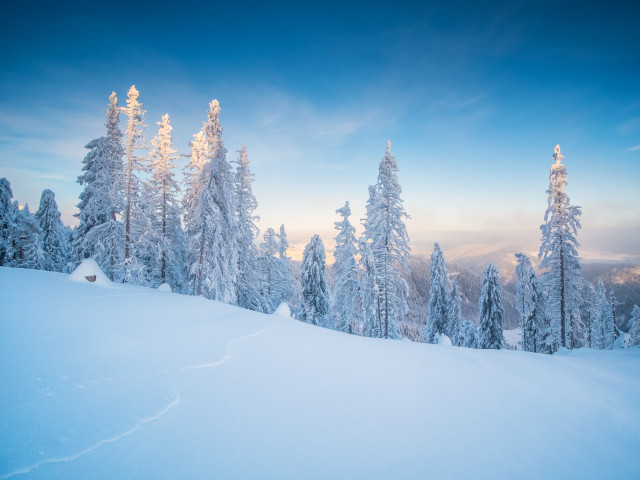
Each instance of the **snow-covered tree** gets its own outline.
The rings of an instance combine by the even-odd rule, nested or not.
[[[633,309],[631,313],[629,336],[629,347],[632,347],[640,345],[640,307],[634,304]]]
[[[360,259],[360,300],[362,311],[363,326],[362,327],[364,336],[378,338],[382,337],[383,330],[380,321],[379,308],[378,281],[375,262],[371,248],[371,244],[365,237],[361,237],[359,241],[358,248]]]
[[[77,180],[84,188],[80,195],[79,211],[76,215],[80,222],[73,231],[72,252],[73,261],[78,264],[85,258],[92,257],[111,280],[121,280],[123,272],[124,250],[124,227],[118,218],[121,214],[123,207],[123,166],[122,159],[124,152],[121,142],[122,136],[119,126],[119,111],[116,95],[113,91],[109,98],[110,102],[106,115],[106,124],[107,134],[88,143],[85,148],[90,150],[83,161],[82,173]]]
[[[238,231],[236,219],[236,210],[231,167],[226,158],[227,151],[222,140],[222,128],[219,120],[220,108],[217,99],[209,104],[208,119],[203,126],[204,138],[196,135],[196,143],[192,142],[192,155],[201,156],[192,160],[189,167],[193,170],[188,178],[189,183],[185,218],[186,224],[189,279],[189,290],[195,294],[233,304],[237,301],[236,287],[238,267]]]
[[[462,346],[464,339],[461,333],[463,322],[461,315],[461,295],[459,291],[457,282],[455,280],[451,280],[451,287],[447,299],[446,322],[447,329],[445,333],[448,335],[451,340],[453,345]]]
[[[40,201],[39,208],[35,214],[41,233],[41,238],[43,254],[43,263],[41,267],[44,270],[56,272],[62,272],[66,271],[69,252],[68,240],[65,228],[61,220],[61,214],[56,203],[54,192],[46,188],[42,193]]]
[[[450,334],[447,322],[447,302],[448,276],[444,257],[438,243],[435,243],[431,257],[430,280],[429,298],[428,311],[426,323],[423,333],[423,340],[428,343],[437,343],[441,334]]]
[[[597,308],[597,301],[596,290],[592,283],[585,281],[583,284],[583,292],[582,296],[583,300],[583,311],[582,316],[587,334],[586,345],[590,348],[595,348],[594,343],[594,329],[598,325],[599,319],[599,314]]]
[[[365,236],[369,242],[375,264],[377,285],[376,316],[375,322],[382,326],[380,335],[385,338],[400,338],[399,320],[406,314],[408,308],[407,304],[408,288],[404,275],[408,269],[407,261],[409,254],[408,236],[404,219],[408,217],[404,209],[397,173],[399,170],[397,162],[390,150],[390,142],[387,142],[387,150],[380,163],[377,183],[370,191],[370,196],[367,206],[367,217],[365,221]],[[369,327],[368,331],[375,331]]]
[[[541,329],[541,317],[544,306],[541,291],[535,271],[528,257],[521,253],[514,254],[517,258],[516,273],[517,278],[516,289],[516,308],[520,315],[522,323],[522,347],[524,351],[537,352]]]
[[[165,114],[157,124],[159,128],[157,136],[151,141],[152,147],[150,154],[150,166],[151,176],[148,185],[146,210],[151,218],[149,229],[144,232],[138,242],[138,247],[145,251],[149,252],[150,283],[154,286],[164,283],[168,283],[174,291],[181,291],[185,282],[184,261],[184,237],[181,225],[181,211],[178,199],[180,189],[174,177],[175,161],[178,157],[177,152],[173,148],[169,115]]]
[[[246,146],[243,145],[237,163],[236,172],[234,178],[234,184],[236,199],[236,219],[238,226],[238,240],[239,246],[237,292],[239,306],[253,310],[269,313],[270,306],[263,296],[261,290],[261,281],[259,273],[258,262],[259,253],[254,241],[259,233],[256,223],[260,218],[254,214],[258,204],[252,190],[251,184],[254,180],[254,175],[250,170]]]
[[[287,291],[288,291],[286,267],[283,260],[277,256],[279,247],[278,237],[273,228],[268,228],[263,235],[264,242],[260,246],[260,254],[258,262],[261,280],[261,294],[267,304],[267,313],[271,313],[278,307],[280,303],[287,300]]]
[[[582,346],[583,338],[583,327],[580,316],[580,288],[582,283],[580,263],[577,249],[579,245],[576,237],[580,224],[579,217],[581,213],[580,207],[570,205],[569,197],[564,193],[567,182],[567,173],[559,145],[556,145],[553,157],[555,163],[551,166],[548,206],[544,217],[545,223],[541,226],[542,242],[539,254],[541,261],[541,268],[545,271],[544,280],[548,286],[550,294],[547,306],[551,321],[552,334],[556,337],[559,345],[568,348],[576,348]]]
[[[302,320],[315,325],[327,326],[330,314],[329,295],[325,273],[325,252],[322,240],[318,235],[314,235],[304,250],[301,273],[302,289],[302,301],[303,313]]]
[[[12,248],[11,244],[13,231],[17,220],[18,211],[12,199],[13,195],[10,183],[6,178],[0,178],[0,266],[10,263],[11,259],[9,253]]]
[[[616,322],[616,311],[617,301],[613,290],[610,290],[608,298],[603,307],[603,324],[604,348],[609,350],[613,349],[616,338],[617,329]]]
[[[502,289],[499,278],[497,266],[493,263],[489,263],[485,269],[483,279],[481,296],[479,300],[479,318],[478,327],[479,333],[478,344],[478,348],[485,349],[501,349],[504,345],[503,329],[504,309],[502,305]]]
[[[146,112],[142,110],[138,91],[133,84],[129,90],[125,107],[120,108],[127,118],[127,125],[124,135],[124,143],[127,161],[125,166],[124,177],[125,200],[124,209],[125,247],[125,280],[135,283],[142,279],[144,266],[136,263],[145,261],[141,258],[136,258],[135,245],[142,234],[148,229],[150,221],[142,208],[142,187],[139,174],[145,170],[145,157],[138,155],[137,151],[147,148],[142,134],[145,127],[144,122],[144,116]]]
[[[343,218],[338,222],[333,222],[338,233],[335,238],[336,244],[334,255],[335,260],[332,267],[334,280],[333,287],[333,315],[336,329],[350,333],[361,333],[361,326],[360,287],[358,267],[356,258],[357,252],[356,246],[355,229],[349,221],[351,211],[348,200],[344,206],[335,211]]]
[[[608,321],[609,313],[608,303],[606,295],[606,290],[601,279],[599,278],[596,290],[594,307],[595,313],[591,323],[591,330],[590,334],[591,338],[592,348],[599,349],[607,349],[606,330],[606,325]]]
[[[45,264],[45,258],[42,241],[42,233],[37,219],[30,211],[28,205],[20,208],[15,203],[17,213],[10,243],[10,248],[7,255],[11,258],[8,266],[32,269],[43,269]]]
[[[456,344],[459,346],[469,348],[478,348],[478,333],[477,328],[474,322],[470,320],[464,319],[461,323],[460,328],[457,335]]]
[[[300,303],[301,293],[299,282],[296,281],[295,267],[287,253],[289,246],[285,229],[285,225],[281,224],[278,235],[276,234],[278,245],[278,255],[282,262],[284,293],[286,300],[290,307],[292,312],[300,312],[301,307]]]

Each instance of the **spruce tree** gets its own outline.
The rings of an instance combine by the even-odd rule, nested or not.
[[[603,324],[604,348],[610,350],[614,348],[617,330],[616,323],[616,311],[617,301],[613,290],[610,290],[607,300],[603,305]]]
[[[12,249],[12,243],[13,231],[16,226],[18,211],[12,199],[13,195],[10,183],[6,178],[0,178],[0,267],[10,263],[11,259],[10,253]]]
[[[399,322],[407,312],[408,286],[404,277],[408,269],[407,261],[410,249],[408,244],[409,240],[404,219],[408,217],[404,209],[399,182],[397,174],[399,170],[397,162],[390,150],[390,142],[387,142],[387,150],[379,165],[378,181],[372,190],[370,187],[370,198],[367,205],[367,217],[365,221],[365,236],[370,242],[371,251],[375,264],[377,285],[376,316],[375,322],[381,326],[380,335],[384,338],[400,338]]]
[[[236,172],[234,178],[234,184],[236,199],[236,219],[238,226],[238,240],[239,246],[237,292],[238,298],[238,305],[244,308],[267,313],[270,307],[261,292],[261,285],[258,262],[259,253],[255,244],[255,239],[260,232],[255,223],[260,219],[254,213],[258,205],[256,198],[253,194],[251,184],[254,180],[254,175],[250,170],[246,146],[243,145],[237,163]]]
[[[479,331],[478,348],[485,349],[501,349],[504,345],[503,329],[504,309],[502,305],[502,289],[499,278],[497,266],[493,263],[489,263],[485,269],[483,279],[481,296],[479,300],[479,318],[478,327]]]
[[[606,295],[606,290],[602,281],[599,277],[596,290],[594,311],[595,309],[595,317],[592,322],[591,336],[592,338],[592,348],[601,349],[607,349],[607,329],[606,325],[608,320],[609,307]]]
[[[475,323],[470,320],[465,319],[462,320],[458,335],[457,344],[462,347],[471,348],[478,348],[478,331]]]
[[[463,321],[461,317],[461,295],[459,291],[458,285],[455,280],[451,280],[451,287],[447,299],[446,322],[447,329],[446,333],[451,340],[453,345],[462,346],[465,341],[461,332],[463,325]]]
[[[126,159],[124,185],[125,192],[124,215],[125,241],[125,280],[135,282],[140,279],[142,266],[136,264],[135,251],[135,244],[148,226],[148,223],[141,208],[142,188],[139,174],[145,170],[145,158],[137,154],[137,150],[146,149],[142,133],[145,127],[144,122],[144,116],[146,112],[142,110],[138,91],[133,84],[128,91],[126,106],[120,108],[127,118],[127,126],[124,136],[124,145],[126,149]]]
[[[109,107],[106,112],[106,135],[88,143],[85,147],[90,150],[83,161],[82,173],[76,181],[84,187],[80,195],[79,212],[76,216],[80,222],[73,231],[72,250],[73,263],[79,264],[84,258],[93,257],[105,274],[113,281],[122,279],[124,256],[124,227],[119,219],[123,208],[123,191],[124,183],[122,159],[124,152],[121,142],[122,136],[119,126],[119,112],[116,93],[112,92],[109,98]]]
[[[237,294],[236,287],[238,267],[238,233],[231,167],[226,158],[227,151],[222,138],[222,129],[219,118],[220,108],[217,100],[213,100],[209,105],[208,118],[203,127],[204,139],[201,135],[196,137],[196,143],[192,142],[192,155],[202,156],[191,160],[190,166],[192,171],[189,177],[188,195],[186,199],[187,247],[189,279],[189,289],[192,293],[232,304],[237,303]]]
[[[363,324],[362,328],[364,336],[378,338],[382,337],[383,329],[382,329],[380,312],[378,288],[379,282],[376,269],[375,261],[371,248],[371,244],[365,237],[361,237],[359,241],[358,248],[360,259],[360,300],[362,311],[362,318]]]
[[[282,302],[287,300],[287,292],[288,288],[286,280],[285,265],[283,260],[277,256],[279,247],[278,238],[273,228],[268,228],[263,235],[263,242],[260,246],[260,254],[258,262],[261,280],[261,295],[264,299],[266,303],[266,313],[272,313]]]
[[[15,204],[17,213],[10,243],[11,247],[8,253],[11,260],[8,266],[31,269],[44,269],[46,263],[42,240],[42,232],[37,219],[30,211],[27,204],[20,208]]]
[[[596,291],[594,285],[587,281],[584,281],[583,286],[583,311],[582,316],[585,326],[587,337],[585,347],[594,348],[593,341],[593,329],[597,321],[596,296]]]
[[[631,326],[629,332],[629,342],[628,346],[632,347],[640,345],[640,308],[635,303],[633,309],[631,313],[630,324]]]
[[[541,328],[541,318],[543,306],[543,301],[540,287],[538,283],[537,276],[528,257],[521,253],[514,254],[517,259],[516,274],[517,278],[516,289],[516,308],[520,315],[522,323],[522,348],[524,351],[537,352]]]
[[[41,269],[54,272],[64,272],[67,267],[67,262],[69,254],[69,246],[65,228],[61,220],[61,214],[56,203],[54,192],[46,188],[42,193],[39,208],[35,214],[41,233],[41,237],[43,256],[43,263]]]
[[[582,331],[583,327],[580,316],[580,289],[582,282],[578,250],[579,244],[576,237],[580,224],[579,217],[581,213],[580,207],[570,205],[569,197],[564,193],[567,182],[567,173],[559,145],[556,145],[553,157],[555,163],[551,166],[548,206],[544,217],[545,223],[541,226],[542,240],[539,255],[541,259],[541,268],[545,271],[544,278],[550,293],[547,307],[551,322],[551,334],[558,339],[554,342],[565,348],[576,348],[581,346]]]
[[[447,334],[448,330],[447,319],[447,300],[448,278],[445,260],[438,243],[435,243],[431,258],[429,299],[426,325],[423,334],[424,341],[428,343],[437,343],[440,335]]]
[[[303,313],[302,320],[315,325],[323,326],[327,326],[330,313],[329,296],[325,273],[325,251],[322,241],[318,235],[314,235],[304,250],[301,273],[302,289],[302,303]]]
[[[142,240],[148,244],[141,247],[153,253],[150,259],[151,275],[151,285],[156,286],[166,282],[176,291],[181,291],[185,280],[184,265],[184,237],[181,225],[181,211],[178,200],[180,189],[178,184],[174,178],[175,161],[178,157],[177,151],[173,149],[171,133],[173,129],[170,123],[169,115],[165,114],[157,124],[159,128],[157,136],[151,141],[150,162],[151,177],[149,181],[149,194],[147,198],[147,210],[152,216],[151,229],[144,233]]]
[[[338,233],[335,238],[336,244],[334,255],[335,260],[332,267],[334,279],[333,290],[333,315],[336,329],[350,333],[361,333],[361,317],[359,291],[360,287],[358,266],[356,259],[357,251],[356,246],[355,229],[348,220],[351,212],[348,200],[344,206],[335,211],[343,218],[338,222],[333,222]]]

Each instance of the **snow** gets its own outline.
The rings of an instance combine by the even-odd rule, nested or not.
[[[0,267],[0,406],[0,479],[227,478],[239,479],[470,478],[637,478],[640,462],[640,348],[614,351],[579,349],[552,356],[518,351],[453,348],[353,336],[273,315],[255,313],[213,301],[139,287],[69,282],[65,274]]]
[[[277,308],[274,312],[273,315],[274,315],[285,318],[290,318],[291,316],[291,312],[290,308],[286,302],[282,302]]]
[[[448,346],[452,346],[452,343],[450,339],[447,335],[443,334],[438,335],[438,339],[437,344],[439,345]]]
[[[159,291],[171,293],[173,291],[168,283],[162,283],[161,285],[157,287],[158,292]]]
[[[88,283],[90,281],[87,277],[96,277],[93,283],[103,286],[113,284],[102,271],[96,262],[93,258],[88,258],[83,260],[80,264],[69,277],[70,280],[78,282],[84,282]]]
[[[503,333],[508,348],[519,350],[522,350],[522,327],[515,328],[517,329],[504,330]]]

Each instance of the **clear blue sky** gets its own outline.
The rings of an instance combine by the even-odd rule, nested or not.
[[[320,232],[331,250],[335,212],[348,199],[354,208],[353,223],[359,223],[367,196],[367,186],[375,182],[378,163],[389,139],[401,169],[400,178],[414,252],[429,252],[434,241],[440,241],[446,253],[463,243],[480,244],[505,240],[531,250],[538,246],[553,148],[559,142],[566,159],[571,202],[583,206],[582,255],[593,258],[627,255],[640,257],[640,2],[584,2],[494,1],[424,2],[357,2],[225,3],[184,1],[162,4],[127,3],[11,2],[4,6],[0,26],[0,175],[10,179],[15,198],[35,209],[43,188],[55,190],[65,223],[71,222],[80,187],[76,182],[87,142],[104,134],[104,113],[112,90],[123,105],[129,85],[136,84],[147,112],[146,140],[155,136],[161,115],[169,112],[174,129],[174,146],[185,155],[192,135],[199,130],[211,99],[220,99],[225,142],[232,160],[241,145],[246,143],[255,176],[254,191],[258,199],[261,229],[285,223],[293,243],[304,244],[313,233]]]

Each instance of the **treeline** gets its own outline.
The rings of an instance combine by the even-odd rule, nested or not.
[[[134,86],[130,88],[125,107],[119,107],[116,93],[110,94],[105,125],[107,134],[89,142],[78,182],[83,188],[77,208],[78,226],[72,230],[62,224],[53,192],[45,189],[36,215],[15,203],[8,180],[0,179],[0,265],[70,272],[84,259],[92,256],[111,280],[152,287],[168,284],[174,292],[196,295],[271,314],[282,301],[288,303],[297,319],[357,335],[384,338],[401,338],[475,348],[504,348],[502,290],[497,267],[491,263],[485,268],[477,322],[461,318],[461,292],[455,280],[449,279],[443,254],[437,242],[432,255],[427,313],[423,328],[415,329],[407,322],[409,286],[406,282],[410,250],[396,160],[389,145],[380,163],[376,183],[369,187],[362,236],[356,239],[349,202],[337,210],[335,260],[331,266],[332,286],[327,282],[324,245],[318,235],[313,236],[304,251],[301,269],[287,256],[288,243],[284,225],[277,232],[269,227],[260,238],[255,211],[258,205],[251,186],[254,179],[245,145],[240,150],[233,169],[223,142],[219,102],[212,100],[201,130],[193,136],[182,183],[175,180],[177,151],[173,148],[169,115],[163,115],[149,149],[143,135],[145,114]],[[523,325],[523,350],[552,354],[560,348],[612,348],[621,333],[616,325],[614,293],[607,295],[601,282],[597,289],[582,279],[577,248],[580,208],[571,205],[564,191],[568,179],[560,150],[557,146],[550,175],[549,204],[542,229],[541,274],[538,278],[527,257],[518,253],[516,301]],[[640,343],[638,307],[633,312],[630,344]],[[124,132],[120,129],[121,114],[127,122]]]

